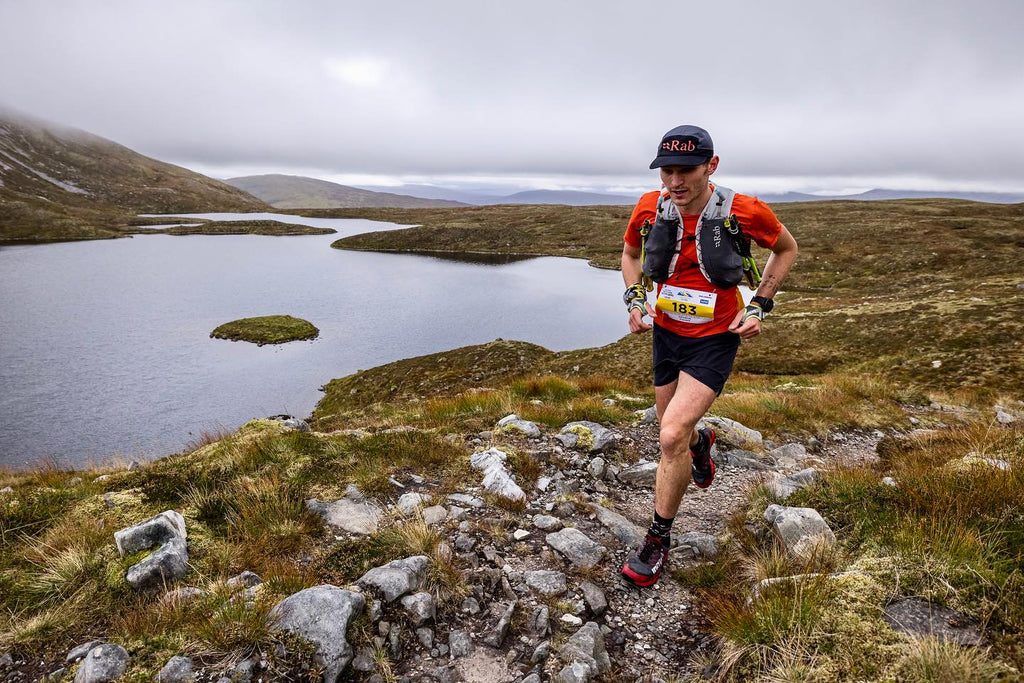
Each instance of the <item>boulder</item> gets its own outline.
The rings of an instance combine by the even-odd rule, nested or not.
[[[414,556],[407,558],[393,561],[385,565],[369,570],[356,582],[365,589],[371,589],[381,594],[385,602],[391,602],[409,593],[419,590],[425,580],[429,559],[425,556]]]
[[[600,457],[594,457],[587,466],[588,473],[595,479],[600,479],[604,474],[607,464],[604,458]]]
[[[691,531],[672,537],[672,546],[678,548],[678,554],[687,559],[702,559],[711,560],[717,556],[719,548],[718,540],[714,535]]]
[[[189,683],[195,679],[194,665],[192,660],[188,657],[182,656],[173,656],[161,669],[156,676],[155,680],[159,683]]]
[[[775,496],[781,500],[786,500],[794,493],[798,490],[812,484],[820,479],[820,475],[816,469],[812,468],[807,468],[794,474],[787,476],[783,476],[777,473],[766,481],[766,485],[769,491]]]
[[[593,502],[591,508],[600,523],[606,527],[615,537],[625,545],[631,547],[639,545],[646,535],[645,531],[620,514]]]
[[[578,439],[570,446],[594,452],[606,452],[614,448],[618,441],[618,435],[598,423],[586,421],[577,421],[565,425],[561,430],[560,434],[574,434]]]
[[[468,631],[462,630],[452,630],[449,634],[448,646],[450,651],[450,655],[452,659],[464,657],[470,654],[474,651],[474,647],[472,639]]]
[[[517,605],[517,601],[512,601],[504,609],[494,630],[485,638],[485,642],[492,647],[497,648],[501,647],[510,629],[513,616]]]
[[[425,495],[417,492],[410,492],[400,496],[395,507],[404,515],[411,515],[419,508],[426,503],[430,501],[431,497],[429,494]]]
[[[435,603],[431,594],[427,592],[419,592],[412,595],[408,595],[402,598],[401,603],[404,610],[412,623],[413,627],[420,627],[426,623],[434,620],[436,615]]]
[[[75,683],[104,683],[117,679],[125,672],[129,658],[128,652],[122,646],[109,644],[96,645],[89,651],[82,662],[74,679]]]
[[[506,431],[513,430],[518,431],[530,438],[536,438],[541,436],[541,431],[538,426],[533,422],[521,419],[515,414],[511,414],[498,421],[497,426],[500,431]]]
[[[556,531],[562,528],[562,522],[558,518],[548,515],[538,514],[533,517],[533,525],[538,529],[544,531]]]
[[[595,676],[608,672],[611,667],[610,659],[605,648],[604,635],[599,625],[595,622],[591,621],[582,626],[558,651],[558,657],[566,665],[555,678],[556,681],[588,681]]]
[[[300,591],[286,598],[275,606],[270,613],[269,618],[275,631],[286,631],[312,644],[315,649],[315,661],[322,670],[322,680],[326,683],[334,683],[351,661],[353,654],[352,648],[347,639],[347,631],[352,621],[365,608],[365,599],[363,595],[325,584]]]
[[[584,582],[580,584],[580,589],[587,607],[595,618],[601,617],[606,611],[608,607],[607,599],[600,587],[590,582]]]
[[[447,519],[449,512],[444,506],[437,505],[422,509],[422,516],[424,523],[430,526],[442,523]]]
[[[709,415],[702,420],[706,426],[712,427],[716,432],[716,441],[721,441],[729,444],[734,447],[748,450],[757,451],[761,449],[763,442],[762,434],[735,421],[727,418]]]
[[[772,504],[765,510],[764,517],[771,524],[774,532],[792,556],[804,560],[809,559],[819,547],[832,547],[836,541],[835,534],[816,510],[809,508],[788,507]]]
[[[268,419],[279,422],[287,429],[305,432],[311,432],[309,425],[304,421],[291,415],[283,414],[271,416]]]
[[[478,497],[467,494],[455,493],[447,496],[448,501],[472,508],[483,508],[485,504],[484,500]]]
[[[566,528],[556,532],[547,534],[545,538],[547,544],[556,550],[577,567],[587,569],[594,567],[602,560],[606,552],[604,548],[596,543],[576,528]]]
[[[483,487],[492,493],[514,500],[525,500],[526,496],[522,489],[517,485],[514,479],[504,466],[508,455],[503,451],[495,447],[472,455],[470,459],[471,466],[484,472]]]
[[[174,582],[184,577],[188,570],[188,556],[186,544],[183,539],[174,538],[169,540],[143,560],[129,568],[126,575],[127,582],[134,588],[138,590],[144,590],[155,589]]]
[[[350,533],[360,535],[369,535],[376,532],[383,512],[378,506],[371,502],[366,500],[356,492],[347,492],[344,498],[331,502],[320,502],[315,497],[306,501],[307,508],[320,516],[329,525]]]
[[[917,638],[934,637],[963,646],[976,646],[981,644],[982,635],[978,628],[965,616],[943,606],[918,598],[908,598],[890,604],[883,609],[883,619],[895,630]]]
[[[563,572],[544,570],[525,571],[524,577],[526,584],[533,590],[545,596],[561,595],[567,591],[567,581],[566,576]]]
[[[133,526],[115,532],[114,536],[116,545],[121,557],[143,550],[147,550],[165,543],[172,539],[188,540],[184,518],[177,512],[173,510],[167,510]]]
[[[622,482],[627,482],[642,486],[652,487],[655,485],[658,463],[650,462],[638,464],[620,471],[618,475],[618,480]]]

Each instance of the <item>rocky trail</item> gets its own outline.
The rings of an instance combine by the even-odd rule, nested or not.
[[[427,590],[431,559],[423,555],[400,559],[370,570],[351,587],[317,586],[292,595],[273,608],[277,627],[314,644],[322,679],[467,681],[477,683],[604,680],[643,681],[697,676],[716,642],[708,632],[699,595],[671,571],[713,560],[730,514],[742,507],[755,483],[768,482],[780,499],[816,478],[816,470],[829,462],[871,459],[881,433],[836,435],[827,443],[773,445],[756,432],[724,418],[708,418],[719,435],[712,454],[719,468],[713,486],[705,490],[690,487],[677,516],[668,569],[654,588],[640,590],[619,579],[619,567],[643,536],[650,518],[658,450],[658,429],[652,409],[640,412],[637,425],[613,429],[591,422],[572,423],[555,433],[510,415],[489,431],[457,438],[483,479],[480,485],[441,498],[437,484],[412,473],[394,480],[394,500],[367,500],[352,486],[343,499],[331,502],[307,501],[307,507],[321,515],[337,539],[366,537],[392,524],[422,523],[444,535],[437,552],[457,567],[467,585],[466,595],[442,600]],[[131,568],[128,579],[144,586],[182,577],[187,571],[186,529],[180,514],[169,511],[117,533],[119,551],[160,546],[147,560]],[[180,656],[169,661],[158,681],[200,680],[221,683],[284,680],[264,651],[225,671]],[[75,648],[62,668],[40,680],[59,680],[79,660],[77,680],[116,680],[129,655],[117,645],[97,641]],[[511,452],[527,455],[543,468],[534,485],[522,490],[504,464]],[[229,582],[249,604],[259,595],[260,577],[248,572]],[[350,645],[354,620],[365,612],[369,637]],[[162,600],[186,601],[203,592],[189,586],[166,593]],[[13,661],[5,680],[26,680]],[[287,427],[308,429],[302,421],[291,420]],[[276,658],[288,659],[279,644]],[[517,504],[494,506],[503,499]]]

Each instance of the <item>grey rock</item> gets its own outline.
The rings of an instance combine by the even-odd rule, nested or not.
[[[577,567],[587,569],[596,566],[603,558],[606,552],[604,548],[596,543],[576,528],[566,528],[556,532],[547,534],[545,538],[547,544],[556,550]]]
[[[434,631],[428,627],[415,628],[415,632],[417,639],[424,648],[428,650],[432,649],[434,644]]]
[[[575,667],[572,672],[573,676],[583,677],[570,679],[587,681],[599,674],[608,672],[611,667],[609,657],[605,648],[604,635],[599,625],[592,621],[586,623],[574,634],[567,641],[558,651],[559,659],[570,667],[581,664],[585,667],[585,672]],[[567,680],[562,677],[563,669],[555,680]]]
[[[718,540],[714,535],[691,531],[672,537],[673,546],[678,548],[684,558],[695,559],[700,558],[710,560],[717,556],[719,549]]]
[[[83,479],[80,477],[73,477],[67,481],[66,485],[69,487],[73,487],[78,485],[82,483]]]
[[[561,429],[561,434],[570,434],[579,431],[589,435],[592,439],[592,444],[589,450],[592,452],[606,452],[614,448],[617,444],[619,438],[617,434],[601,425],[590,421],[577,421],[566,425]],[[582,440],[578,440],[575,444],[566,447],[576,447],[580,445]]]
[[[807,456],[807,452],[806,448],[803,444],[794,442],[781,446],[770,451],[768,455],[777,461],[787,458],[797,461],[803,460]]]
[[[657,424],[658,419],[656,406],[652,406],[642,411],[637,411],[640,415],[640,424],[647,425]]]
[[[434,620],[436,615],[435,605],[432,595],[427,592],[421,592],[403,597],[401,601],[402,606],[414,627],[419,627],[426,623]]]
[[[234,590],[254,587],[263,583],[262,579],[256,573],[246,570],[240,574],[227,580],[225,585],[230,589]]]
[[[764,471],[772,469],[772,465],[761,461],[753,452],[740,449],[730,451],[726,455],[726,463],[731,466],[746,469]]]
[[[619,472],[618,476],[618,480],[622,482],[632,483],[638,485],[652,487],[655,485],[656,475],[658,467],[658,463],[647,462],[639,464],[625,469]]]
[[[286,598],[274,607],[269,616],[274,629],[288,632],[313,644],[315,648],[315,659],[318,666],[322,667],[324,683],[334,683],[352,659],[352,648],[347,639],[347,631],[352,621],[365,607],[365,599],[363,595],[325,584],[300,591]]]
[[[834,533],[817,511],[810,508],[784,507],[773,503],[765,510],[764,517],[772,526],[773,531],[781,540],[789,553],[794,557],[807,560],[820,547],[832,547],[836,541]]]
[[[814,468],[807,468],[789,476],[790,479],[802,487],[807,486],[816,482],[820,479],[820,473]]]
[[[567,591],[567,581],[566,576],[563,572],[544,570],[525,571],[524,576],[527,585],[533,590],[545,596],[561,595]]]
[[[127,471],[131,472],[138,471],[142,469],[142,464],[137,461],[133,460],[128,464]]]
[[[456,493],[448,495],[447,499],[452,502],[461,505],[472,508],[482,508],[486,505],[483,499],[467,494]]]
[[[620,468],[615,465],[608,465],[605,469],[604,477],[606,481],[610,482],[614,482],[618,481],[618,476],[620,472]]]
[[[558,518],[548,515],[538,514],[533,517],[533,525],[538,529],[544,531],[556,531],[562,528],[562,522]]]
[[[70,650],[66,656],[65,661],[66,664],[73,664],[82,659],[94,648],[105,643],[101,640],[93,640],[77,646]]]
[[[0,656],[0,669],[5,669],[9,668],[13,666],[14,662],[13,658],[9,652],[7,652]]]
[[[371,502],[364,500],[356,500],[353,495],[331,502],[320,502],[315,497],[306,501],[307,508],[320,516],[329,525],[350,533],[360,535],[368,535],[376,533],[383,512],[378,506]]]
[[[516,414],[511,414],[498,421],[497,425],[499,429],[506,430],[516,430],[531,438],[536,438],[541,436],[541,431],[536,423],[521,419]]]
[[[188,570],[188,556],[186,542],[178,537],[169,540],[140,562],[129,568],[126,575],[126,580],[134,589],[143,590],[155,589],[183,578]]]
[[[886,476],[881,480],[884,485],[892,487],[897,487],[897,480],[890,476]]]
[[[614,511],[597,504],[591,504],[591,508],[600,523],[604,526],[620,541],[627,546],[636,546],[644,539],[646,532],[623,516]]]
[[[415,492],[410,492],[399,497],[396,506],[399,511],[405,515],[411,515],[421,506],[430,500],[431,496]]]
[[[471,596],[464,599],[460,606],[460,610],[471,615],[477,615],[481,610],[479,602]]]
[[[475,649],[472,640],[468,631],[462,630],[452,630],[449,634],[449,638],[448,645],[452,659],[464,657],[472,653]]]
[[[545,492],[550,485],[552,481],[551,477],[544,476],[538,478],[536,483],[536,487],[540,492]]]
[[[484,472],[483,486],[486,490],[494,494],[513,500],[525,500],[526,495],[516,483],[513,476],[508,472],[505,466],[507,454],[499,449],[493,448],[474,454],[470,458],[471,466]]]
[[[133,526],[115,532],[114,536],[116,545],[121,557],[143,550],[147,550],[165,543],[172,539],[187,540],[187,536],[184,518],[177,512],[173,510],[167,510]]]
[[[430,526],[442,523],[447,519],[449,512],[444,506],[436,505],[423,509],[421,513],[424,523]]]
[[[493,632],[486,637],[485,642],[492,647],[497,648],[501,647],[510,629],[512,620],[517,604],[514,600],[505,608],[498,621]]]
[[[781,500],[786,500],[794,493],[798,490],[812,484],[820,479],[820,475],[816,469],[812,468],[808,468],[789,476],[784,477],[777,474],[766,482],[767,487],[771,493]]]
[[[760,450],[763,443],[762,434],[735,421],[722,417],[708,415],[702,421],[716,430],[716,439],[738,448],[755,451]]]
[[[268,417],[267,419],[273,420],[281,423],[287,429],[305,432],[311,432],[309,425],[304,421],[291,415],[283,414]]]
[[[254,676],[259,668],[259,660],[254,657],[250,657],[241,661],[229,671],[228,676],[232,683],[252,683]]]
[[[550,631],[550,612],[547,606],[541,605],[534,610],[530,618],[529,627],[530,631],[535,635],[539,637],[545,637]]]
[[[128,653],[122,646],[110,644],[102,644],[91,649],[82,662],[75,677],[75,683],[103,683],[117,679],[125,672],[129,659]]]
[[[426,556],[414,556],[407,558],[393,561],[387,564],[370,570],[356,582],[365,589],[372,589],[380,593],[386,602],[392,602],[406,594],[419,590],[426,576],[429,560]]]
[[[189,657],[183,656],[173,656],[161,669],[156,676],[156,680],[160,683],[187,683],[195,680],[194,666],[192,661]]]
[[[553,439],[563,447],[569,449],[574,448],[579,441],[579,436],[574,433],[561,433],[554,436]]]
[[[592,679],[591,669],[585,662],[574,662],[565,666],[553,679],[557,683],[586,683]]]
[[[466,533],[460,533],[456,538],[454,544],[456,549],[457,549],[461,552],[469,552],[475,547],[477,542],[476,538]]]
[[[1016,417],[1002,409],[1001,407],[997,406],[996,409],[996,419],[998,423],[1005,426],[1011,424],[1016,421]]]
[[[537,646],[531,656],[530,660],[531,664],[542,664],[550,657],[551,651],[551,645],[550,641],[544,641]]]
[[[585,581],[580,584],[580,589],[587,607],[594,616],[599,618],[604,614],[608,607],[607,599],[600,587],[590,582]]]
[[[593,478],[597,479],[601,478],[604,474],[607,463],[603,457],[594,457],[587,466],[587,471]]]
[[[14,491],[12,487],[11,486],[7,486],[1,489],[0,490],[0,495],[4,495],[5,496],[10,495],[14,495]]]
[[[917,598],[908,598],[888,605],[883,610],[883,617],[894,630],[919,638],[933,636],[942,640],[964,646],[976,646],[981,644],[982,634],[976,625],[963,615],[945,607]]]

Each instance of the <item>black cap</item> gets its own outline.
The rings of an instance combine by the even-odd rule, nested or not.
[[[664,135],[658,148],[657,155],[651,163],[649,168],[653,169],[665,166],[696,166],[704,163],[714,155],[714,147],[711,137],[707,131],[700,127],[689,125],[683,125],[672,129]]]

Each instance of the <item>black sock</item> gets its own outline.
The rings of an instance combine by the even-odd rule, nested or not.
[[[698,431],[698,442],[692,447],[691,451],[699,456],[709,453],[710,446],[708,442],[709,440],[704,431]]]
[[[661,539],[665,545],[669,544],[671,529],[674,519],[661,517],[655,510],[653,520],[648,532],[652,536]]]

